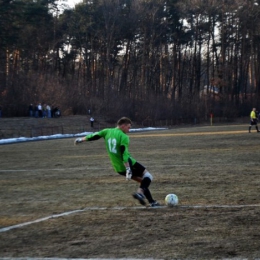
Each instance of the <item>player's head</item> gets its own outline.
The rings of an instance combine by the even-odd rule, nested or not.
[[[124,133],[128,133],[131,127],[132,123],[132,122],[129,118],[125,117],[123,117],[119,119],[117,123],[117,127],[121,129]]]

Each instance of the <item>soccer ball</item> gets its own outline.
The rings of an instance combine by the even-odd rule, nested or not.
[[[172,207],[178,205],[178,196],[174,194],[168,194],[165,198],[165,202],[167,206]]]

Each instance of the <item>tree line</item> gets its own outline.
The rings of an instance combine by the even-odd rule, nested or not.
[[[260,0],[85,0],[71,9],[61,6],[59,1],[51,0],[0,0],[0,104],[7,116],[24,116],[30,103],[46,102],[54,106],[58,105],[65,114],[86,114],[88,109],[111,118],[126,115],[137,121],[141,120],[190,119],[204,120],[211,114],[221,117],[230,118],[248,115],[253,106],[257,107],[260,95]]]

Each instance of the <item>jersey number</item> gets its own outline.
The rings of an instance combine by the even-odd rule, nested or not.
[[[112,153],[117,153],[116,147],[117,141],[116,143],[116,139],[113,139],[109,138],[108,141],[109,151]]]

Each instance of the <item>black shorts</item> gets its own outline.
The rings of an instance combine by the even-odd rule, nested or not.
[[[256,119],[252,119],[250,122],[251,127],[253,125],[257,125],[258,120]]]
[[[146,168],[142,165],[140,163],[136,162],[134,165],[130,166],[130,167],[132,171],[132,176],[141,177],[143,176],[143,172],[144,172]],[[121,175],[126,176],[126,172],[125,171],[123,172],[117,172]]]

